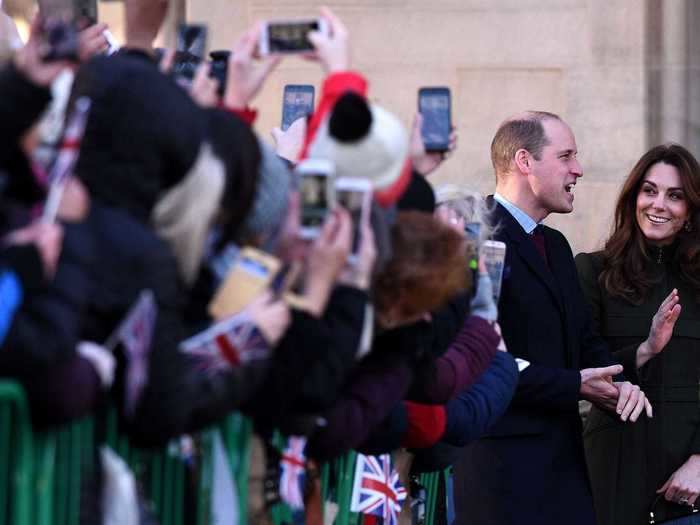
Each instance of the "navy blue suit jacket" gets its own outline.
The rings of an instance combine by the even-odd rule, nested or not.
[[[459,522],[473,525],[542,524],[590,525],[595,523],[581,437],[581,424],[578,414],[580,369],[614,364],[606,344],[592,333],[588,307],[580,288],[572,253],[569,244],[560,232],[544,226],[544,233],[548,264],[542,259],[530,238],[505,208],[490,199],[499,228],[495,238],[506,243],[507,249],[499,308],[499,321],[509,353],[532,363],[521,373],[517,390],[510,407],[486,436],[467,447],[456,468],[455,490]]]

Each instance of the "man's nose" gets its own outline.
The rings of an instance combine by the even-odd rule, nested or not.
[[[582,177],[583,175],[582,167],[578,159],[574,158],[572,162],[570,172],[576,176],[578,177]]]

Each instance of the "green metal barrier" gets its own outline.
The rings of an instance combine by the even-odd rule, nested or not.
[[[27,403],[22,388],[16,383],[3,380],[0,384],[0,450],[0,507],[0,524],[23,525],[29,525],[32,507],[31,486],[34,464],[33,441]]]
[[[95,421],[90,418],[47,432],[32,432],[26,399],[22,387],[11,381],[0,381],[0,525],[78,525],[81,507],[81,486],[85,473],[94,467]],[[116,412],[112,410],[106,415],[105,440],[130,465],[146,494],[153,504],[161,525],[184,525],[184,504],[187,470],[177,443],[158,451],[145,451],[129,447],[127,438],[119,432]],[[240,525],[247,524],[248,483],[252,426],[249,420],[239,414],[231,414],[216,428],[198,435],[200,455],[196,508],[196,525],[208,525],[211,521],[210,508],[211,504],[213,468],[212,440],[214,431],[220,431],[238,493]],[[334,462],[321,467],[321,490],[323,501],[335,501],[339,510],[334,525],[358,525],[362,523],[362,515],[350,512],[355,466],[357,453],[351,452]],[[425,525],[432,525],[435,521],[439,483],[444,471],[421,475],[420,479],[427,492]],[[293,516],[287,505],[279,505],[272,513],[273,521],[278,524],[289,522]]]

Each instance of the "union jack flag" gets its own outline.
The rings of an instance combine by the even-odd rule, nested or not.
[[[287,448],[283,451],[280,461],[280,470],[281,472],[279,490],[281,499],[287,503],[293,510],[299,510],[304,508],[303,488],[305,481],[305,460],[304,451],[306,444],[306,439],[302,437],[297,437],[291,436],[289,440]]]
[[[366,456],[358,453],[357,458],[351,504],[351,511],[381,517],[384,523],[390,525],[397,525],[402,503],[406,498],[408,492],[400,485],[398,473],[392,467],[390,454],[385,454],[378,456]]]
[[[270,353],[270,348],[250,317],[245,311],[214,324],[207,329],[180,343],[180,350],[197,358],[200,367],[208,372],[212,372],[242,365],[254,360],[268,357]]]
[[[58,150],[57,156],[48,174],[49,190],[43,213],[42,220],[50,223],[54,223],[65,185],[71,175],[79,156],[81,142],[83,137],[91,104],[90,98],[82,97],[76,101],[74,110],[67,123],[61,144]]]
[[[126,374],[126,405],[125,410],[127,415],[132,415],[136,404],[147,381],[150,348],[157,315],[157,308],[153,292],[149,290],[144,290],[129,311],[124,319],[115,332],[109,339],[105,346],[111,349],[119,342],[123,345],[128,363]]]

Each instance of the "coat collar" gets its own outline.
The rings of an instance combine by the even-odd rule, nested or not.
[[[552,242],[552,230],[546,227],[543,228],[549,265],[549,269],[540,255],[528,235],[505,207],[498,203],[490,196],[487,200],[489,208],[493,210],[494,223],[498,225],[500,235],[506,237],[513,250],[545,285],[551,293],[557,305],[563,310],[564,306],[560,287],[555,277],[559,264],[560,254],[550,249]]]

